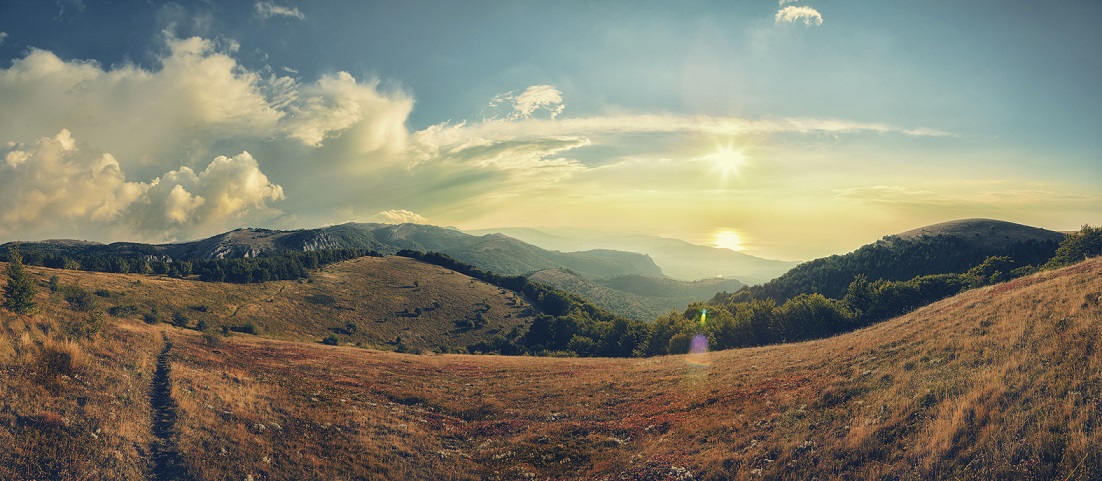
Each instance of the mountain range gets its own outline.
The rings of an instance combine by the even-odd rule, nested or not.
[[[719,277],[736,279],[747,284],[759,284],[777,277],[798,264],[797,262],[765,259],[729,249],[697,245],[679,239],[642,235],[619,236],[597,235],[557,235],[530,228],[499,228],[467,231],[477,235],[501,233],[547,249],[567,251],[601,248],[643,253],[652,258],[662,269],[667,277],[685,281],[692,281]]]

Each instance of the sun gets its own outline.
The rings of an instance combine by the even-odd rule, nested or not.
[[[715,233],[714,242],[715,247],[739,251],[743,248],[742,240],[738,233],[731,230],[721,230]]]
[[[735,148],[733,144],[726,144],[718,147],[716,151],[703,157],[713,163],[713,170],[719,173],[721,182],[726,183],[729,178],[733,175],[737,175],[741,169],[747,162],[747,156],[739,149]]]

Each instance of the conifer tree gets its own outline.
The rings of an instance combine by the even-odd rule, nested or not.
[[[35,290],[34,282],[27,276],[24,270],[21,257],[17,248],[13,247],[9,249],[8,280],[4,288],[4,297],[3,306],[19,314],[29,313],[36,305],[34,300]]]

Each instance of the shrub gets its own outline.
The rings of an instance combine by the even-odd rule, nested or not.
[[[218,334],[214,332],[205,332],[202,336],[202,343],[208,347],[219,347],[224,343],[223,336]]]
[[[88,358],[76,342],[69,340],[63,341],[47,340],[42,347],[37,357],[37,367],[36,382],[52,390],[60,387],[60,376],[71,376],[81,371],[87,366]]]
[[[239,326],[229,326],[228,329],[230,331],[243,333],[248,334],[257,334],[258,330],[257,326],[252,322]],[[227,325],[222,328],[226,329]]]
[[[200,319],[197,323],[195,327],[195,329],[202,332],[206,332],[209,330],[209,326],[206,320]]]
[[[105,323],[103,312],[97,310],[89,313],[87,317],[83,321],[77,320],[73,321],[66,325],[66,331],[72,339],[85,339],[90,338],[102,330]]]
[[[137,307],[134,305],[119,305],[108,308],[107,313],[115,317],[121,318],[132,317],[136,315],[138,311]]]
[[[338,345],[339,343],[339,339],[335,334],[330,334],[320,342],[323,344],[328,345]]]
[[[143,320],[148,324],[153,325],[162,322],[162,318],[156,307],[152,307],[150,313],[143,315]]]
[[[71,286],[65,289],[65,299],[69,304],[71,309],[81,312],[89,312],[93,310],[96,302],[92,294],[88,291],[78,286]]]
[[[173,324],[178,327],[186,328],[190,319],[181,311],[174,311],[172,318]]]
[[[56,275],[52,275],[49,279],[48,286],[51,292],[58,292],[60,289],[60,278]]]
[[[316,305],[332,306],[332,305],[336,304],[336,299],[328,294],[315,294],[304,297],[306,301]]]

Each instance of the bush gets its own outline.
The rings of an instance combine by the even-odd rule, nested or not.
[[[102,330],[105,323],[104,314],[100,311],[91,311],[84,321],[77,320],[69,323],[66,327],[66,331],[72,339],[85,339],[90,338]]]
[[[239,326],[229,326],[228,329],[230,331],[237,332],[254,335],[257,334],[258,330],[257,326],[252,322]],[[223,326],[224,331],[228,326]]]
[[[1058,268],[1076,263],[1090,257],[1102,255],[1102,227],[1093,228],[1088,225],[1083,225],[1080,231],[1067,235],[1061,243],[1053,256],[1045,266],[1047,268]]]
[[[186,328],[190,319],[181,311],[174,311],[172,318],[173,324],[178,327]]]
[[[71,309],[81,312],[89,312],[93,310],[96,302],[92,294],[88,291],[78,286],[71,286],[66,289],[65,295],[65,299],[69,304]]]
[[[48,389],[53,390],[60,389],[60,376],[71,376],[82,371],[88,362],[87,356],[76,342],[70,340],[64,341],[48,340],[43,346],[37,358],[36,381]]]
[[[224,343],[223,336],[218,334],[214,332],[205,332],[202,336],[202,340],[203,344],[209,347],[219,347]]]
[[[332,306],[332,305],[336,304],[336,299],[328,294],[315,294],[304,297],[306,301],[316,305]]]
[[[119,305],[110,307],[107,312],[112,316],[120,318],[132,317],[137,315],[138,310],[135,305]]]
[[[206,320],[200,319],[197,323],[195,327],[196,330],[203,332],[205,332],[209,330],[209,326]]]
[[[143,315],[143,319],[147,324],[154,325],[159,323],[163,321],[161,315],[156,307],[152,307],[150,313]]]
[[[328,345],[338,345],[339,343],[339,338],[335,335],[334,334],[330,334],[320,342],[323,344]]]

